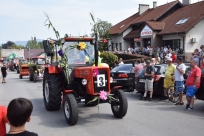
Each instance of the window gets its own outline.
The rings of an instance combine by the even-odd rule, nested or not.
[[[114,51],[114,43],[112,43],[112,51]]]
[[[115,47],[118,51],[118,43],[114,43],[116,44],[116,47]]]
[[[177,22],[176,25],[180,25],[186,23],[184,22],[188,21],[189,18],[184,18],[186,19],[182,19]]]
[[[119,43],[120,51],[122,51],[122,45],[123,44]]]

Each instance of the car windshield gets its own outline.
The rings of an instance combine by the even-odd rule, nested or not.
[[[155,70],[155,74],[160,74],[160,69],[162,68],[158,66],[154,66]],[[144,68],[139,72],[138,76],[144,76]]]
[[[129,65],[124,64],[117,66],[110,71],[113,72],[118,72],[116,71],[121,72],[130,72],[130,71],[132,67],[132,65]]]
[[[77,48],[71,49],[70,50],[70,46],[76,45],[79,43],[77,42],[65,42],[65,44],[63,46],[64,50],[66,48],[68,48],[68,51],[67,49],[65,54],[67,55],[68,59],[68,64],[84,64],[88,63],[91,64],[91,62],[94,58],[94,46],[89,43],[91,42],[83,42],[85,43],[87,47],[86,50],[78,50]]]

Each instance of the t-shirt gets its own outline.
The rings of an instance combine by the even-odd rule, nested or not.
[[[175,65],[172,64],[170,65],[171,66],[167,65],[165,73],[165,79],[168,79],[166,80],[171,79],[172,79],[172,75],[170,74],[174,74],[176,68]]]
[[[119,65],[124,64],[122,61],[119,63]]]
[[[7,108],[3,106],[0,106],[0,136],[4,136],[6,133],[6,124],[7,120],[6,116],[7,112]]]
[[[136,65],[134,70],[135,72],[135,77],[137,77],[139,73],[143,68],[144,67],[140,64]]]
[[[152,74],[150,73],[154,72],[154,66],[149,66],[145,68],[145,72],[148,74]],[[145,76],[146,79],[152,80],[153,78],[153,76]]]
[[[173,63],[177,61],[176,60],[177,56],[175,54],[171,56],[172,60]]]
[[[16,134],[7,134],[3,136],[38,136],[38,134],[32,132],[26,131]]]
[[[5,74],[7,69],[4,65],[2,68],[1,66],[1,71],[4,75]]]
[[[201,77],[201,70],[198,66],[194,66],[196,67],[192,68],[188,75],[188,78],[186,80],[186,84],[187,86],[191,86],[194,85],[196,78],[197,77]],[[196,88],[199,88],[200,86],[200,80],[199,80],[196,85]]]
[[[175,77],[175,81],[184,81],[184,77],[183,76],[178,70],[177,68],[174,73]],[[185,73],[186,68],[185,64],[181,63],[183,64],[178,65],[178,68],[184,71]]]
[[[170,53],[169,52],[166,56],[166,57],[171,58],[172,54]]]

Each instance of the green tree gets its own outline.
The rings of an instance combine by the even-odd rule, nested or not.
[[[108,38],[110,38],[109,30],[112,26],[112,24],[107,21],[104,21],[100,19],[98,19],[96,23],[95,24],[95,25],[93,25],[92,29],[90,30],[92,31],[91,36],[94,37],[94,29],[96,24],[96,27],[97,25],[99,35],[99,39]]]
[[[35,49],[42,49],[43,47],[43,46],[42,42],[38,42],[35,40],[29,40],[26,45],[26,48]]]
[[[118,60],[118,57],[112,53],[108,52],[101,52],[100,58],[101,57],[102,58],[102,62],[104,62],[108,64],[110,66],[108,67],[113,67],[116,60]]]

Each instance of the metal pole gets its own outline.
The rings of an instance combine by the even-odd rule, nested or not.
[[[29,64],[30,62],[30,47],[29,49]]]
[[[98,66],[98,36],[96,32],[95,34],[95,46],[94,44],[95,52],[95,66]]]

